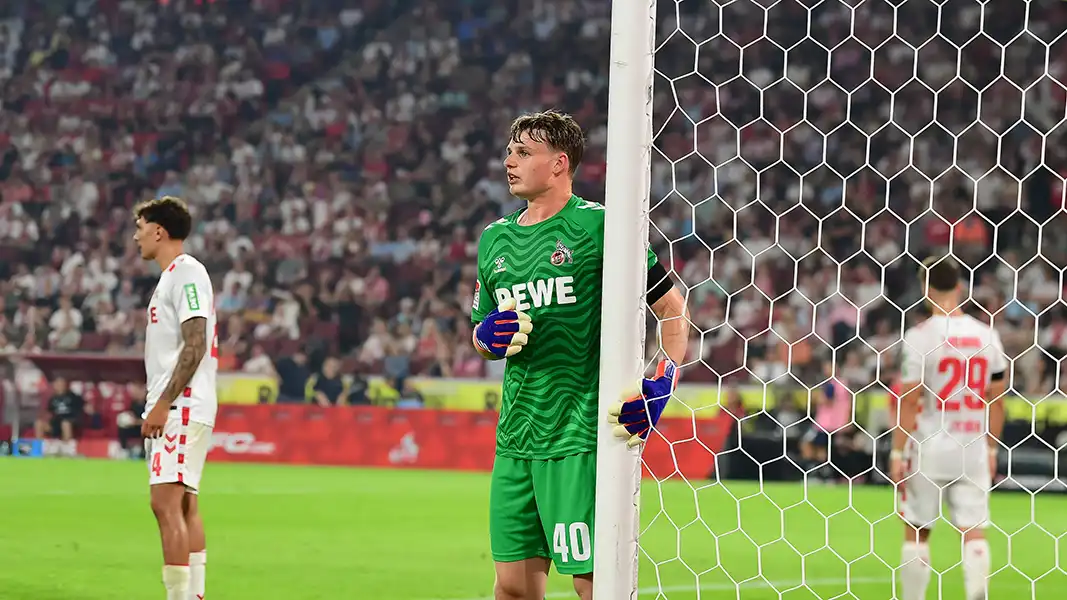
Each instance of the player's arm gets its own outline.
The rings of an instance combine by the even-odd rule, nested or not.
[[[1006,372],[1003,371],[999,373],[994,373],[990,384],[989,417],[989,445],[991,449],[997,449],[1002,435],[1005,419],[1005,410],[1003,400],[1006,390]]]
[[[918,415],[923,392],[922,382],[923,368],[923,353],[915,336],[909,332],[904,335],[901,365],[901,382],[896,424],[892,431],[892,449],[890,454],[891,470],[899,469],[903,456],[903,452],[909,438],[916,428]],[[894,479],[899,481],[901,473],[891,473]]]
[[[192,317],[182,322],[181,331],[183,345],[168,385],[157,402],[165,405],[169,408],[188,385],[207,351],[207,317]]]
[[[481,259],[479,255],[479,273],[475,285],[474,296],[472,304],[472,345],[482,358],[488,360],[497,360],[501,358],[484,347],[479,341],[479,330],[487,316],[490,314],[493,302],[493,298],[483,280],[483,276],[481,272]],[[481,244],[478,250],[481,256]]]
[[[995,453],[999,448],[1005,420],[1005,410],[1003,399],[1006,393],[1008,380],[1007,374],[1008,364],[999,335],[994,331],[992,346],[994,354],[990,367],[991,374],[987,399],[989,412],[988,419],[988,443],[990,451]]]
[[[901,457],[910,435],[916,430],[917,417],[922,396],[922,386],[920,382],[905,382],[902,386],[902,391],[897,412],[898,419],[892,435],[892,453],[894,457]]]
[[[478,274],[475,286],[471,319],[473,325],[472,336],[472,344],[480,356],[488,360],[500,360],[518,354],[528,342],[528,334],[532,331],[533,325],[530,316],[518,310],[516,301],[510,298],[502,300],[498,306],[491,291],[488,267],[492,264],[488,252],[487,234],[483,233],[483,237],[479,240],[477,269]]]
[[[646,301],[659,321],[660,346],[668,358],[677,364],[683,363],[688,346],[689,326],[689,314],[685,300],[681,293],[672,283],[665,269],[659,262],[655,262],[648,271]]]
[[[483,277],[480,272],[476,283],[472,308],[472,344],[481,357],[488,360],[499,360],[513,356],[521,351],[528,341],[528,334],[532,331],[533,325],[529,315],[517,309],[517,302],[509,297],[497,306],[493,306],[494,299],[483,282]]]
[[[641,380],[641,393],[611,407],[608,412],[608,421],[615,425],[614,434],[627,442],[630,447],[636,446],[646,439],[659,420],[676,386],[678,364],[684,360],[688,344],[689,316],[684,297],[671,281],[665,269],[650,252],[646,301],[659,320],[660,346],[667,358],[659,362],[655,376]]]

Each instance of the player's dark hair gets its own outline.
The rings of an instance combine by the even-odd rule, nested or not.
[[[961,276],[959,266],[950,257],[928,257],[923,263],[925,274],[925,279],[930,289],[942,292],[948,292],[954,290],[959,284]]]
[[[584,154],[585,141],[583,131],[574,118],[569,115],[552,110],[523,115],[513,121],[510,131],[510,141],[519,142],[522,134],[527,133],[532,140],[543,143],[554,150],[562,152],[567,155],[569,163],[569,172],[573,176],[581,162]]]
[[[140,203],[134,207],[133,211],[135,219],[141,218],[147,223],[155,223],[164,229],[171,239],[184,240],[190,235],[192,227],[192,219],[187,204],[180,199],[172,196],[164,196],[159,198]]]

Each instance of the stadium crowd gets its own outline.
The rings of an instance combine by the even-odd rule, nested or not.
[[[464,377],[488,375],[468,342],[476,247],[482,226],[520,206],[508,193],[501,162],[504,131],[518,113],[555,106],[574,115],[587,130],[588,150],[575,187],[587,199],[604,199],[610,7],[608,0],[326,1],[299,3],[276,0],[157,3],[84,0],[65,4],[6,2],[0,9],[0,194],[0,349],[11,352],[140,352],[144,333],[144,304],[158,275],[135,255],[129,207],[139,199],[170,194],[189,201],[197,226],[188,246],[216,278],[221,368],[279,376],[283,398],[301,400],[310,375],[386,373],[395,381],[412,374]],[[717,11],[702,11],[703,3],[662,3],[655,97],[657,139],[652,171],[652,245],[688,291],[695,334],[686,380],[813,384],[829,361],[856,388],[891,380],[893,348],[903,325],[919,316],[917,261],[948,248],[975,273],[974,301],[994,316],[1016,365],[1015,389],[1042,396],[1056,387],[1067,330],[1061,302],[1067,238],[1039,234],[1063,226],[1064,120],[1067,55],[1049,41],[1067,24],[1067,12],[1054,5],[1031,6],[1028,32],[1018,36],[1022,16],[996,9],[980,21],[973,8],[943,13],[936,37],[937,7],[904,7],[895,22],[888,6],[823,3],[810,12],[816,26],[806,35],[806,9],[796,3],[733,3]],[[1034,347],[1041,313],[1041,349]]]

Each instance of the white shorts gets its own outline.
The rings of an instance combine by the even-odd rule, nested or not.
[[[959,530],[984,529],[989,522],[989,488],[988,481],[977,481],[964,477],[951,481],[942,481],[931,479],[920,473],[914,473],[898,486],[898,513],[908,523],[917,528],[932,529],[938,518],[943,516],[942,507],[947,506],[949,513],[947,520]]]
[[[158,438],[145,440],[145,452],[149,469],[150,485],[169,483],[183,483],[191,493],[197,493],[212,438],[212,427],[189,420],[189,408],[182,408],[172,412],[165,425],[163,435]]]

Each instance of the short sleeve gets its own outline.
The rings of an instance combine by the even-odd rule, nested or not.
[[[488,290],[487,286],[482,282],[482,276],[479,269],[478,279],[475,284],[471,318],[471,323],[480,323],[494,307],[492,296]]]
[[[471,322],[475,324],[481,322],[494,308],[493,298],[490,291],[489,282],[485,276],[485,257],[489,243],[488,228],[480,238],[478,247],[477,270],[477,278],[474,288],[474,295],[472,303]]]
[[[911,384],[921,383],[923,376],[923,360],[924,352],[919,338],[914,329],[905,333],[901,349],[901,380],[903,389],[909,389]]]
[[[647,251],[647,266],[650,270],[652,266],[658,262],[658,258],[650,246]]]
[[[192,265],[180,265],[173,274],[173,289],[175,307],[179,323],[183,323],[189,319],[198,317],[209,318],[212,307],[212,290],[211,283],[205,270]]]

